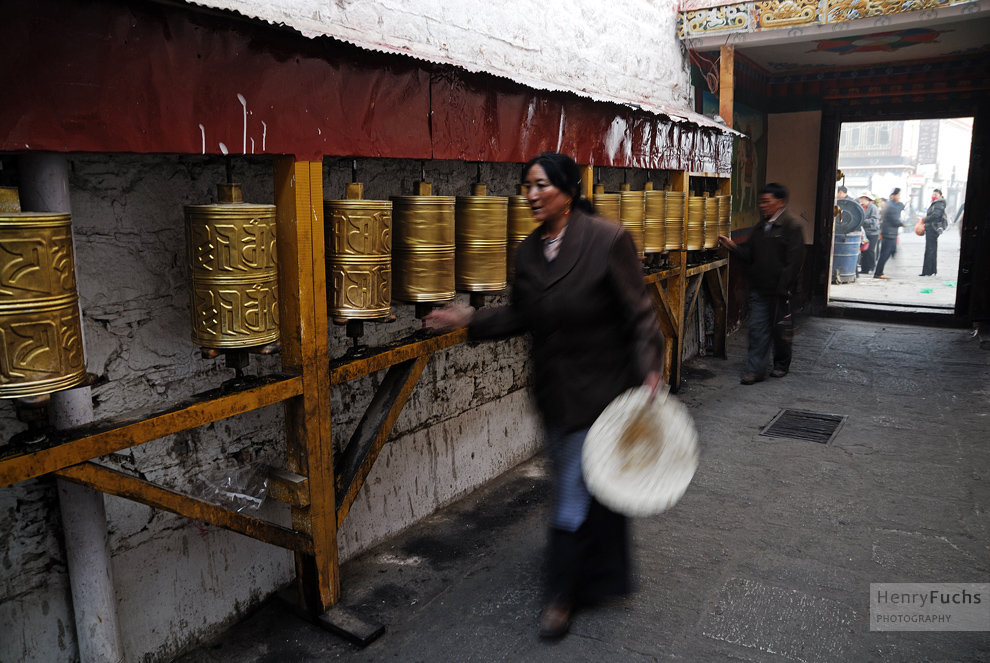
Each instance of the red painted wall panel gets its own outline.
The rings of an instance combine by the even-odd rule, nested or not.
[[[5,0],[0,8],[0,83],[0,152],[29,150],[159,153],[223,153],[265,153],[292,154],[306,160],[330,156],[353,156],[521,162],[546,149],[571,153],[579,162],[605,166],[728,172],[731,162],[731,137],[618,104],[598,102],[571,94],[540,91],[501,78],[359,49],[330,39],[308,39],[292,31],[246,20],[235,15],[133,1]]]
[[[662,117],[617,104],[599,102],[569,94],[540,91],[488,75],[467,73],[451,68],[437,67],[432,80],[434,158],[476,161],[524,161],[541,151],[561,151],[571,155],[579,162],[605,166],[690,170],[700,172],[728,172],[731,161],[731,137],[683,123],[675,124]]]
[[[170,7],[122,2],[77,2],[4,0],[0,25],[0,88],[5,94],[0,109],[0,150],[29,150],[67,151],[221,153],[221,141],[231,153],[287,153],[311,160],[325,154],[429,158],[431,153],[429,125],[429,65],[402,58],[381,56],[326,40],[310,40],[294,33]]]

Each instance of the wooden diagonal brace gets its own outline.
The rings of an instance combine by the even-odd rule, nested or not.
[[[698,295],[701,287],[702,277],[698,276],[691,276],[688,288],[686,304],[684,311],[684,315],[681,328],[684,329],[693,314],[698,299]]]
[[[140,503],[243,534],[270,544],[296,551],[313,554],[313,543],[311,539],[300,533],[260,519],[244,515],[200,499],[189,496],[91,462],[86,462],[55,472],[59,477],[102,492],[132,500]]]
[[[660,282],[647,285],[647,289],[653,300],[655,312],[657,313],[658,323],[664,336],[669,339],[677,337],[679,333],[678,327],[680,322],[675,314],[674,314],[666,293]]]
[[[345,449],[340,464],[337,485],[337,526],[340,527],[370,471],[402,410],[429,360],[430,354],[424,354],[413,359],[407,360],[390,368]]]

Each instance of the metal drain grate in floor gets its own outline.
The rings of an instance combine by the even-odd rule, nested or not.
[[[849,416],[787,409],[780,411],[759,435],[804,440],[824,444],[830,444]]]

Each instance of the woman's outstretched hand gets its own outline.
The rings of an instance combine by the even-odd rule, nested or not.
[[[424,317],[422,323],[424,330],[433,333],[445,333],[454,331],[469,326],[476,309],[460,303],[449,303],[442,308],[433,311]]]

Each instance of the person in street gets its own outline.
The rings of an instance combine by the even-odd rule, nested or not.
[[[613,399],[628,389],[644,383],[655,391],[661,383],[664,342],[643,277],[642,268],[631,235],[621,226],[596,215],[590,200],[583,198],[579,166],[567,155],[545,152],[523,167],[527,200],[540,226],[518,246],[515,261],[515,279],[509,306],[475,310],[466,306],[448,306],[424,317],[424,328],[437,332],[467,327],[471,339],[500,338],[530,332],[536,402],[543,419],[553,482],[553,498],[548,551],[548,602],[540,618],[539,635],[556,638],[566,633],[574,608],[582,603],[631,592],[631,568],[626,518],[601,504],[589,494],[582,475],[581,458],[584,441],[592,424]]]
[[[938,238],[948,225],[946,210],[946,202],[940,189],[934,189],[932,197],[932,201],[924,218],[925,236],[925,249],[921,276],[931,276],[937,274],[937,252]]]
[[[848,191],[847,187],[840,185],[837,189],[836,198],[837,200],[847,198],[848,196]]]
[[[881,243],[880,254],[874,274],[874,278],[881,279],[890,279],[883,273],[887,262],[894,254],[897,246],[899,230],[903,225],[901,217],[904,208],[904,204],[900,202],[900,188],[895,188],[883,208],[881,219]]]
[[[859,202],[863,208],[865,213],[863,224],[863,229],[867,246],[859,253],[860,274],[869,274],[875,270],[877,259],[877,254],[881,230],[880,212],[874,201],[874,195],[870,192],[865,190],[860,193]]]
[[[784,377],[789,371],[792,354],[791,328],[789,322],[789,303],[805,253],[802,227],[787,211],[788,191],[782,184],[769,183],[759,193],[759,209],[762,220],[752,230],[747,242],[738,244],[726,236],[719,236],[720,244],[749,264],[749,305],[748,358],[741,384],[750,385],[764,380],[773,344],[773,362],[772,377]]]

